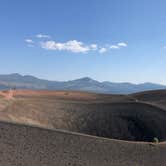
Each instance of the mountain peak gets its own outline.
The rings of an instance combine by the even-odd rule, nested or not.
[[[75,80],[72,81],[86,82],[99,82],[89,77],[83,77]]]
[[[88,77],[84,77],[82,78],[79,79],[85,81],[89,81],[94,80],[92,78]]]
[[[23,76],[17,73],[11,73],[13,74],[9,74],[9,76],[18,77]]]

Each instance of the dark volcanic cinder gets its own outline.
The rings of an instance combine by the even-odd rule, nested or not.
[[[87,93],[71,91],[41,91],[19,90],[11,90],[9,91],[0,91],[0,98],[0,165],[7,166],[21,166],[19,165],[30,166],[85,166],[133,166],[165,166],[166,162],[165,158],[166,148],[164,141],[166,140],[166,112],[164,104],[159,104],[164,102],[165,98],[158,98],[154,99],[153,93],[149,92],[145,92],[145,94],[150,93],[153,100],[145,100],[142,94],[124,95],[108,95],[91,93]]]
[[[42,127],[56,129],[60,129],[92,135],[101,137],[105,137],[115,139],[134,141],[147,141],[152,142],[156,136],[160,141],[166,141],[166,112],[164,108],[162,108],[153,101],[152,103],[143,101],[133,96],[135,95],[109,95],[89,93],[66,91],[23,91],[19,90],[11,92],[5,91],[4,94],[6,94],[6,99],[2,97],[1,103],[2,111],[0,111],[0,119],[19,123],[36,125]]]
[[[21,125],[10,124],[1,122],[0,125],[0,165],[5,166],[78,166],[126,166],[130,165],[153,166],[165,166],[166,160],[165,156],[166,152],[166,146],[164,143],[162,144],[138,143],[113,140],[106,139],[71,133],[54,130],[56,131],[49,130],[33,127]]]

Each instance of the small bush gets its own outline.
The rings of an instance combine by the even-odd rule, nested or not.
[[[156,137],[154,137],[153,142],[157,144],[158,142],[159,144],[159,139]]]

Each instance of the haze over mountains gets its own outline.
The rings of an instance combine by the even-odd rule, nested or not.
[[[68,81],[52,81],[41,79],[38,78],[30,75],[23,75],[25,76],[15,73],[14,74],[2,75],[0,75],[0,90],[3,90],[11,88],[23,89],[27,89],[44,90],[42,89],[49,90],[74,90],[85,91],[101,93],[114,94],[126,94],[138,92],[142,91],[151,90],[166,89],[166,85],[165,85],[150,83],[135,84],[129,83],[123,82],[125,83],[116,83],[107,81],[101,82],[92,79],[88,77],[86,77],[74,80]]]

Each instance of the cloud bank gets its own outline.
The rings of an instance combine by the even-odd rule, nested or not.
[[[88,46],[81,42],[76,40],[71,40],[63,43],[54,41],[51,41],[41,42],[41,47],[48,50],[53,50],[64,51],[68,51],[76,53],[85,53],[95,48],[96,48],[95,45]]]
[[[87,53],[91,51],[100,53],[101,54],[107,53],[108,51],[113,50],[117,50],[128,46],[127,43],[123,42],[120,42],[116,44],[112,45],[108,44],[100,45],[95,43],[87,44],[81,41],[75,40],[69,40],[65,42],[61,42],[53,40],[50,40],[51,36],[43,34],[38,34],[34,37],[37,38],[33,40],[28,38],[24,40],[28,45],[34,46],[34,44],[35,44],[43,49],[47,50],[62,51],[66,51],[74,53]]]
[[[99,53],[102,53],[100,54],[107,52],[108,51],[107,48],[104,47],[99,49]]]
[[[48,35],[42,34],[37,34],[36,37],[39,38],[52,38]]]

